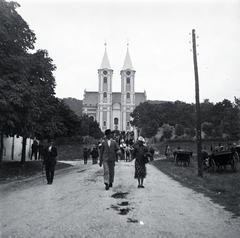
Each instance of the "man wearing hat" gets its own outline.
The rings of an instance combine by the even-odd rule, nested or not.
[[[103,164],[104,176],[103,174],[104,179],[105,189],[108,190],[110,186],[111,187],[113,186],[114,178],[114,170],[116,158],[117,154],[121,154],[121,151],[119,146],[116,141],[111,138],[112,133],[110,129],[105,130],[106,140],[103,141],[100,150],[100,164],[99,162],[100,168]]]
[[[48,141],[48,145],[46,147],[44,151],[44,161],[46,174],[47,181],[49,185],[53,183],[54,174],[55,168],[55,166],[57,162],[56,158],[58,154],[57,149],[53,144],[53,140],[49,139]]]

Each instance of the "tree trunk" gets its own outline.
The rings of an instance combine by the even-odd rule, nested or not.
[[[22,151],[21,160],[21,164],[24,164],[26,160],[26,144],[27,138],[25,137],[23,137],[22,146]]]

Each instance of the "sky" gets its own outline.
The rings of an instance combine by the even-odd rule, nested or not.
[[[235,97],[240,98],[240,0],[107,0],[14,0],[22,6],[16,9],[36,35],[35,50],[46,49],[57,68],[54,74],[56,81],[56,96],[60,98],[66,98],[70,97],[83,100],[84,90],[91,91],[98,91],[98,70],[101,65],[105,49],[105,43],[110,64],[113,71],[113,92],[121,92],[120,75],[128,48],[132,63],[135,70],[135,92],[146,92],[147,100],[182,101],[188,103],[195,103],[195,80],[192,45],[192,30],[195,29],[200,101],[207,99],[211,102],[216,103],[227,99],[233,102]]]

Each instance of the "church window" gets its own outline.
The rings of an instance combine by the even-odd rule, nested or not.
[[[103,97],[106,98],[107,98],[107,94],[108,93],[104,92]]]
[[[107,83],[107,77],[104,77],[104,83]]]
[[[106,121],[104,121],[103,124],[103,126],[106,126]]]
[[[128,91],[127,96],[128,100],[130,97],[130,93]]]
[[[129,120],[127,123],[128,128],[130,125]]]
[[[131,78],[127,77],[127,84],[130,84],[130,79]]]
[[[118,118],[114,118],[114,125],[118,125],[119,118],[118,120]]]

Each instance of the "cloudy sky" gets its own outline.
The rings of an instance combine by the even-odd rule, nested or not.
[[[111,67],[114,71],[113,80],[113,91],[120,92],[120,72],[122,68],[127,50],[127,43],[129,43],[129,51],[133,66],[136,71],[135,82],[135,92],[142,92],[146,90],[148,100],[165,100],[174,101],[178,100],[190,103],[195,102],[195,84],[192,45],[192,30],[195,29],[197,43],[199,84],[200,88],[200,101],[207,99],[215,103],[227,99],[234,102],[234,96],[240,98],[240,0],[108,0],[14,0],[22,6],[16,10],[35,33],[37,38],[35,49],[46,49],[58,69],[54,72],[56,80],[56,96],[60,98],[72,97],[78,99],[83,99],[84,90],[91,91],[98,91],[98,69],[100,68],[105,49],[105,41]]]

